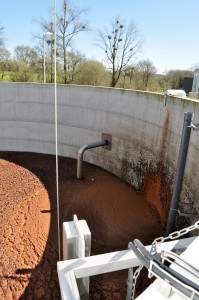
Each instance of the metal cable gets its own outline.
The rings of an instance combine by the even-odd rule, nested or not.
[[[59,183],[58,160],[58,141],[57,118],[57,75],[56,66],[57,68],[56,60],[57,62],[56,51],[57,46],[56,43],[56,0],[54,0],[54,88],[55,106],[55,143],[56,167],[56,190],[57,208],[57,214],[58,240],[58,255],[59,261],[61,260],[60,247],[60,222],[59,203]]]

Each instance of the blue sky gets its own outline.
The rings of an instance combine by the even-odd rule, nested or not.
[[[152,60],[159,72],[162,73],[171,69],[188,69],[199,62],[198,14],[199,10],[199,0],[101,0],[73,0],[72,3],[81,8],[85,7],[90,10],[87,14],[87,18],[93,31],[80,34],[76,40],[74,46],[79,50],[86,54],[87,57],[100,60],[105,63],[105,57],[103,51],[95,45],[96,38],[96,34],[94,30],[101,29],[108,25],[116,16],[120,16],[127,24],[132,18],[137,24],[139,29],[145,40],[142,48],[142,52],[136,56],[135,63],[142,59],[148,58]],[[7,48],[12,51],[15,46],[24,44],[33,46],[34,42],[32,41],[33,33],[38,33],[39,29],[37,24],[33,20],[43,18],[48,18],[50,14],[50,9],[54,4],[54,0],[1,0],[0,13],[0,23],[5,27],[6,43]],[[63,0],[57,0],[57,8],[58,10]]]

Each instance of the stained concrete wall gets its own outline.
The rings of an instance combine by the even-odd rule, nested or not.
[[[84,158],[87,162],[93,163],[113,173],[129,183],[144,195],[146,199],[152,203],[162,218],[166,220],[173,183],[185,111],[195,112],[195,123],[199,122],[199,108],[198,101],[169,97],[165,103],[165,96],[158,94],[145,92],[108,88],[66,85],[59,85],[57,89],[58,95],[58,133],[59,155],[76,158],[79,147],[84,144],[100,140],[103,132],[112,135],[112,150],[108,151],[102,148],[90,150],[85,153]],[[55,154],[54,100],[54,85],[46,84],[0,83],[0,151],[23,151]],[[181,203],[181,210],[186,213],[194,214],[199,212],[199,167],[198,163],[199,155],[199,132],[192,132],[190,143]],[[191,221],[196,218],[191,216]]]

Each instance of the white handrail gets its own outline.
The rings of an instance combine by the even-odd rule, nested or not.
[[[77,294],[77,288],[76,279],[111,272],[138,266],[140,263],[138,259],[135,255],[132,250],[125,250],[121,251],[98,255],[63,261],[58,262],[57,265],[60,287],[61,288],[62,300],[77,300],[81,299],[81,295]],[[174,250],[186,248],[189,245],[194,241],[196,237],[190,237],[190,238],[157,244],[157,253],[161,253],[164,249],[169,251],[172,249]],[[75,289],[74,293],[70,294],[74,287]],[[145,247],[150,251],[151,246]]]

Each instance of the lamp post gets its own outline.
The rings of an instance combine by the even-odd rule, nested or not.
[[[43,36],[43,82],[46,83],[46,46],[45,48],[46,42],[46,36],[49,36],[54,34],[51,32],[46,32]]]

